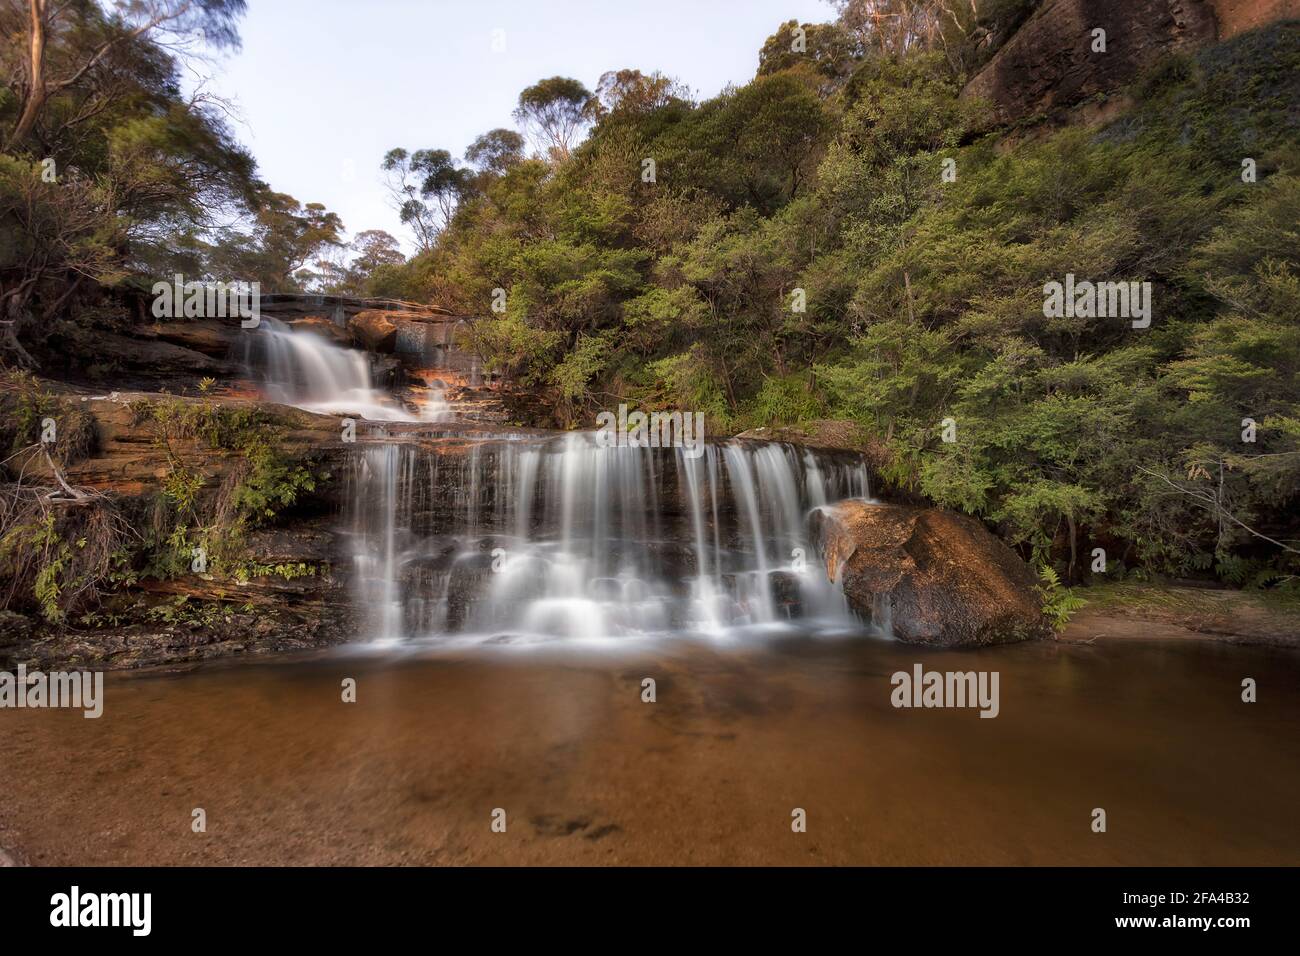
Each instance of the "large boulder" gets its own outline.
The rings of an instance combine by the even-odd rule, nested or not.
[[[817,511],[813,519],[830,579],[839,577],[851,607],[882,625],[889,624],[896,639],[912,643],[942,646],[987,645],[1047,637],[1052,631],[1042,613],[1031,569],[1010,549],[975,520],[946,510],[851,500]]]

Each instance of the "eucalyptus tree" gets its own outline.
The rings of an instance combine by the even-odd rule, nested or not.
[[[538,82],[522,91],[513,115],[531,134],[541,150],[557,161],[567,160],[581,130],[593,116],[593,96],[579,80],[556,76]]]
[[[466,150],[465,160],[481,172],[500,175],[522,160],[525,143],[524,138],[516,131],[503,128],[497,128],[478,136]]]
[[[78,101],[78,110],[54,121],[66,125],[78,122],[116,96],[126,95],[130,90],[110,81],[122,57],[145,40],[175,57],[187,57],[206,49],[238,47],[237,19],[246,11],[246,0],[119,0],[103,5],[87,2],[53,2],[49,0],[6,0],[0,6],[3,34],[9,38],[3,58],[9,76],[8,89],[18,106],[10,121],[4,149],[11,151],[37,132],[53,101],[68,94]],[[21,39],[20,49],[12,49],[14,39]]]
[[[387,174],[387,187],[401,221],[413,231],[418,249],[422,252],[432,250],[439,234],[451,220],[458,202],[468,187],[471,177],[470,172],[458,166],[450,153],[443,149],[422,149],[411,152],[400,147],[389,150],[380,166]]]

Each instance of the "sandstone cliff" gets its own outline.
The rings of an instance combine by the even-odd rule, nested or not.
[[[1092,98],[1119,90],[1167,55],[1189,51],[1281,19],[1300,16],[1300,0],[1046,0],[965,86],[962,97],[989,103],[991,123],[1012,124],[1046,118],[1083,105]],[[1104,30],[1104,50],[1100,49],[1096,30]]]

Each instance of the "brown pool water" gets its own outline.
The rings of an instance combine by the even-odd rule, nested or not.
[[[1047,643],[963,652],[922,651],[882,640],[797,640],[748,647],[677,641],[656,647],[386,651],[209,665],[181,673],[109,674],[104,717],[92,721],[70,711],[1,710],[0,847],[32,864],[1153,864],[1300,864],[1300,653],[1189,642],[1113,642],[1087,646]],[[1001,714],[982,720],[974,709],[894,709],[889,675],[919,662],[928,670],[998,671]],[[1258,680],[1258,703],[1241,702],[1242,678]],[[357,703],[341,702],[341,681],[357,680]],[[1091,832],[1092,810],[1106,809],[1107,833]],[[807,833],[791,832],[792,809],[806,810]],[[657,702],[641,701],[644,677],[656,679]],[[191,832],[193,809],[206,810],[207,832]],[[506,833],[490,829],[496,808],[506,810]]]

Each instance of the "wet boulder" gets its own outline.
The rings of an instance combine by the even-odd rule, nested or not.
[[[887,615],[894,637],[905,642],[939,646],[969,646],[1016,642],[1048,636],[1052,631],[1042,612],[1031,568],[975,519],[942,509],[849,500],[814,512],[813,524],[831,580],[839,576],[851,608],[883,626]]]

